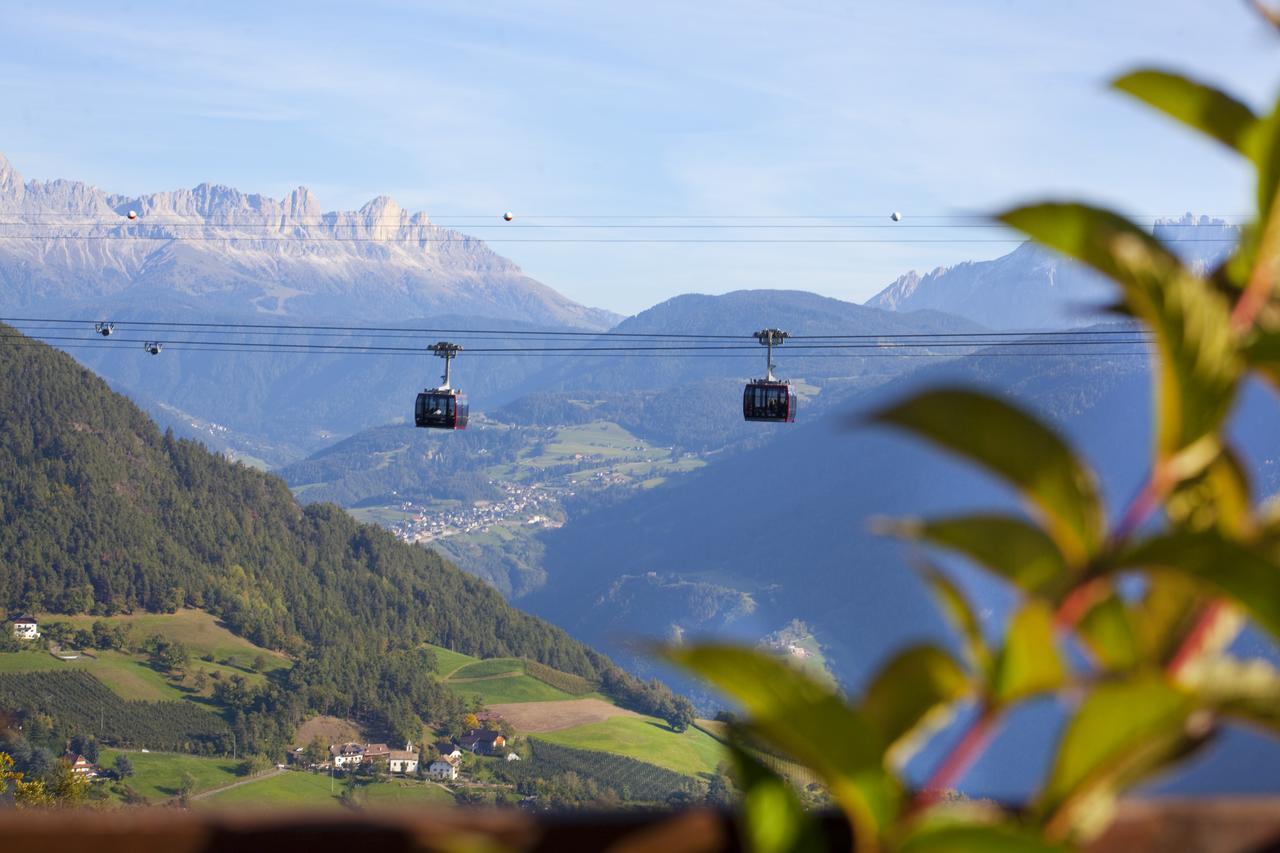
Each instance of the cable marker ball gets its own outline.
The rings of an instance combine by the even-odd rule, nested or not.
[[[512,212],[508,211],[503,214],[503,219],[508,222],[513,220],[514,217]]]
[[[891,219],[896,222],[902,220],[902,214],[896,211],[891,214]]]
[[[139,217],[136,211],[130,210],[127,215],[127,218],[131,220],[135,220]]]

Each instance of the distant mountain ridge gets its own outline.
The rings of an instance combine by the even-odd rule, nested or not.
[[[1010,253],[992,260],[964,262],[950,267],[939,267],[924,275],[913,270],[900,277],[865,303],[869,307],[901,312],[932,310],[964,317],[994,329],[1026,330],[1082,326],[1097,322],[1111,292],[1110,285],[1093,271],[1033,244],[1023,243]],[[1194,266],[1203,270],[1225,256],[1239,236],[1239,229],[1226,221],[1188,213],[1177,219],[1161,219],[1156,222],[1152,231]]]
[[[595,329],[609,328],[621,318],[607,311],[582,306],[528,276],[480,240],[433,224],[425,213],[411,213],[383,195],[352,212],[325,212],[314,194],[302,186],[282,200],[207,183],[188,189],[132,197],[107,193],[86,184],[67,180],[25,181],[0,154],[0,282],[0,304],[8,308],[99,306],[121,309],[168,304],[216,312],[250,312],[277,317],[379,319],[459,314]]]

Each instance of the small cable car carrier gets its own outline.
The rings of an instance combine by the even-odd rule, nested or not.
[[[782,345],[788,336],[787,332],[772,328],[753,333],[759,343],[767,347],[767,370],[765,378],[752,380],[745,386],[743,398],[743,413],[745,421],[795,422],[797,397],[793,387],[788,381],[776,379],[773,372],[775,365],[772,358],[773,347]]]
[[[464,394],[450,386],[451,362],[464,347],[457,344],[442,341],[427,348],[445,361],[445,369],[442,378],[442,385],[433,389],[425,389],[417,395],[414,412],[415,427],[460,430],[467,428],[469,414],[469,406]]]

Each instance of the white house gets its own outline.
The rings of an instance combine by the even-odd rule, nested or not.
[[[345,767],[358,765],[364,760],[364,747],[359,744],[351,742],[339,745],[331,745],[330,750],[334,767],[340,769]]]
[[[504,759],[508,762],[515,762],[521,760],[519,755],[513,752],[508,752]]]
[[[405,750],[390,750],[388,758],[388,769],[390,773],[398,773],[411,774],[417,771],[419,760],[418,751],[410,744],[406,744]]]
[[[31,616],[22,616],[14,620],[13,627],[14,634],[17,639],[24,640],[35,640],[40,638],[37,620]]]
[[[68,762],[72,773],[76,776],[86,778],[95,778],[98,774],[96,765],[89,761],[82,755],[68,752],[63,756],[64,760]]]
[[[453,781],[457,779],[460,759],[449,756],[442,756],[431,763],[428,768],[428,774],[431,779],[438,781]]]

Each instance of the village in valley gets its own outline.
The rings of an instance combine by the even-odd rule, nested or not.
[[[563,525],[558,492],[563,492],[563,496],[572,496],[575,492],[559,490],[540,484],[527,485],[515,482],[489,482],[505,493],[502,499],[497,501],[481,500],[468,504],[451,504],[437,510],[405,500],[398,509],[409,517],[392,525],[391,530],[403,541],[424,544],[454,535],[480,533],[497,524],[522,524],[534,528],[554,529]]]

